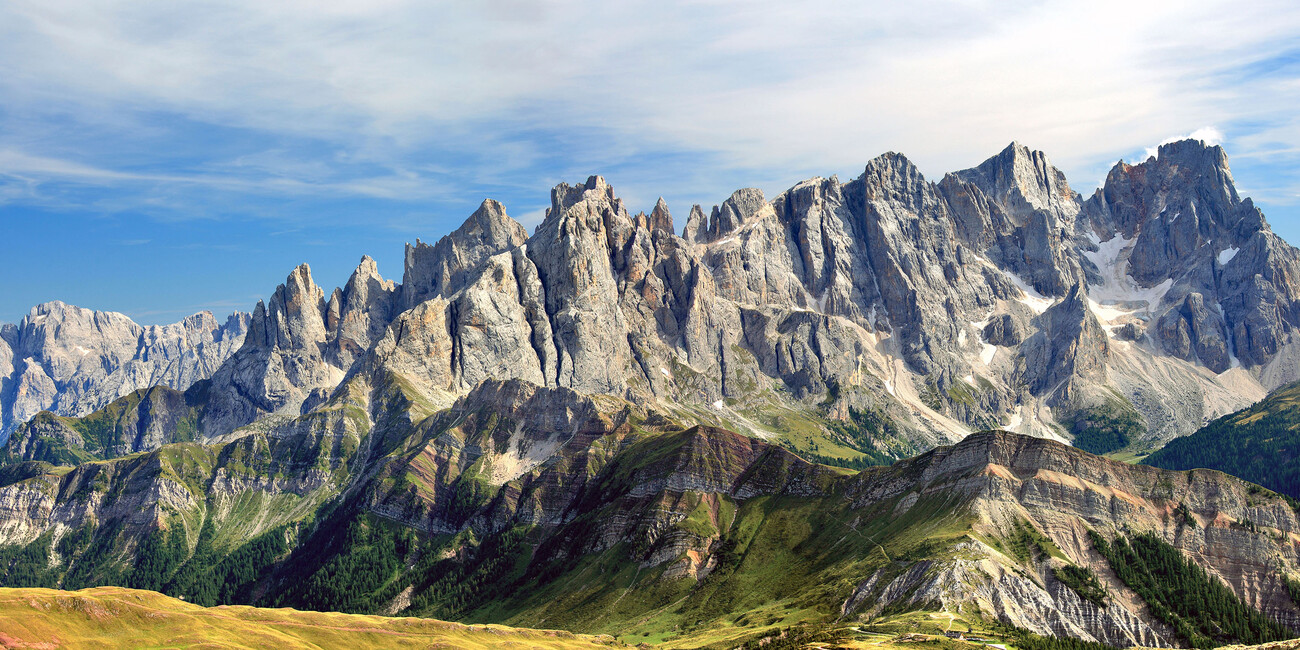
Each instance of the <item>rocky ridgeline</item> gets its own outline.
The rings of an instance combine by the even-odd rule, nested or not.
[[[295,270],[268,303],[255,309],[246,345],[215,376],[204,432],[215,437],[274,413],[294,416],[321,403],[347,373],[393,373],[405,378],[429,402],[443,408],[484,380],[514,378],[637,402],[679,404],[705,419],[758,435],[781,435],[752,414],[773,408],[793,408],[835,421],[856,411],[881,413],[901,432],[890,453],[916,452],[991,426],[1066,440],[1094,431],[1100,422],[1121,422],[1130,441],[1187,434],[1208,418],[1242,407],[1295,376],[1293,328],[1299,322],[1300,256],[1269,230],[1259,210],[1236,194],[1223,149],[1189,141],[1163,145],[1158,155],[1138,165],[1116,164],[1103,187],[1085,201],[1042,154],[1015,144],[979,166],[930,183],[899,153],[879,156],[852,182],[812,178],[768,201],[757,189],[739,190],[708,215],[696,205],[679,237],[666,203],[634,216],[603,178],[554,188],[546,218],[530,237],[495,201],[485,201],[463,226],[436,243],[408,246],[401,285],[383,280],[367,257],[344,287],[326,296],[305,265]]]
[[[45,409],[64,416],[82,416],[136,390],[162,385],[183,391],[199,380],[208,378],[241,346],[249,323],[247,314],[234,313],[221,323],[206,311],[166,326],[141,326],[119,313],[94,311],[51,301],[33,308],[18,325],[0,324],[0,440],[5,439],[14,428]]]
[[[175,346],[191,363],[166,363],[145,341],[100,363],[91,341],[96,335],[116,341],[136,331],[108,316],[79,316],[87,329],[39,362],[10,362],[0,345],[0,370],[12,376],[0,394],[15,403],[2,414],[11,427],[44,408],[77,415],[151,382],[182,389],[199,377],[213,376],[200,432],[211,440],[271,415],[291,417],[318,407],[350,374],[401,376],[433,407],[446,407],[484,380],[514,378],[647,404],[676,404],[703,420],[762,437],[785,435],[770,413],[792,409],[822,423],[849,420],[853,413],[871,413],[889,429],[838,444],[899,456],[957,440],[971,430],[994,427],[1065,440],[1094,437],[1105,425],[1124,430],[1122,444],[1187,434],[1209,418],[1238,409],[1297,376],[1292,330],[1300,321],[1300,256],[1272,232],[1250,200],[1238,198],[1223,150],[1194,140],[1163,145],[1156,156],[1137,165],[1117,164],[1094,195],[1084,200],[1044,155],[1015,143],[980,165],[931,183],[901,154],[880,155],[853,181],[812,178],[768,201],[758,189],[739,190],[709,213],[695,205],[679,236],[666,203],[633,215],[602,177],[554,188],[546,218],[531,235],[489,199],[459,228],[433,244],[408,245],[400,284],[383,279],[368,256],[343,287],[326,292],[301,265],[253,313],[241,348],[220,364],[237,338],[242,319]],[[8,327],[5,345],[30,349],[32,336]],[[21,331],[31,330],[44,312],[32,313]],[[122,370],[97,381],[98,366]]]
[[[342,288],[325,291],[302,264],[254,312],[219,325],[207,314],[164,328],[141,328],[120,316],[50,304],[0,331],[0,402],[8,422],[24,421],[0,453],[0,547],[20,545],[53,582],[145,580],[136,560],[149,551],[152,587],[186,589],[175,567],[202,546],[217,571],[222,553],[260,564],[223,569],[220,592],[287,605],[428,613],[595,631],[642,624],[649,612],[675,602],[673,626],[688,627],[745,611],[778,622],[793,608],[828,618],[939,606],[948,611],[979,611],[1032,630],[1124,645],[1170,646],[1177,638],[1109,569],[1089,538],[1149,531],[1194,559],[1248,604],[1299,630],[1300,616],[1282,577],[1300,574],[1300,521],[1282,498],[1214,471],[1172,472],[1115,463],[1043,437],[1096,444],[1098,432],[1155,440],[1188,432],[1206,417],[1242,406],[1294,375],[1298,253],[1271,233],[1254,205],[1237,197],[1222,149],[1191,141],[1171,144],[1143,164],[1115,166],[1103,188],[1084,201],[1042,154],[1014,144],[981,165],[929,183],[901,154],[880,155],[856,180],[811,179],[768,201],[758,190],[740,190],[708,213],[696,205],[679,236],[665,202],[633,215],[602,177],[554,188],[546,217],[531,236],[491,200],[438,243],[408,245],[401,284],[384,279],[367,256]],[[786,447],[844,460],[863,450],[913,459],[856,473],[809,462]],[[385,548],[403,556],[344,600],[319,600]],[[1055,576],[1066,564],[1091,568],[1109,596],[1104,606],[1084,599]],[[1020,554],[1028,530],[1056,551]],[[971,432],[1001,427],[1041,437]]]

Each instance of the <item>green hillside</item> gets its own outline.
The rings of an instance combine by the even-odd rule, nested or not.
[[[1131,604],[1116,597],[1123,586],[1096,559],[1086,529],[1116,535],[1214,525],[1227,527],[1251,554],[1233,560],[1276,575],[1282,532],[1300,529],[1282,498],[1218,472],[1169,472],[1111,461],[1060,443],[989,430],[892,465],[851,470],[812,463],[777,444],[673,417],[611,396],[590,396],[518,382],[487,382],[449,408],[433,409],[398,376],[373,387],[354,378],[318,409],[216,444],[173,443],[156,450],[64,468],[32,461],[14,466],[0,486],[15,542],[0,545],[0,586],[72,589],[109,585],[156,591],[197,606],[243,605],[405,616],[616,636],[620,641],[686,648],[727,648],[765,642],[870,644],[913,633],[940,636],[955,624],[981,638],[1013,639],[1015,626],[1050,632],[1041,621],[1069,612],[1077,639],[1160,640],[1152,634],[1106,636]],[[1202,638],[1254,640],[1254,628],[1233,628],[1251,608],[1291,611],[1283,580],[1268,579],[1215,596],[1224,615],[1194,621]],[[1168,538],[1202,563],[1226,556],[1191,539]],[[998,603],[1025,596],[1045,609],[998,611]]]
[[[1300,382],[1279,389],[1251,407],[1217,419],[1191,435],[1175,439],[1142,461],[1145,464],[1168,469],[1183,470],[1203,468],[1220,470],[1296,499],[1300,499]]]

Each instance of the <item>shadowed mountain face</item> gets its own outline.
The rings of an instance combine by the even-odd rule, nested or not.
[[[602,177],[554,188],[547,216],[531,236],[491,200],[437,244],[408,246],[402,284],[383,279],[367,257],[343,287],[326,292],[302,264],[250,316],[241,345],[202,381],[127,392],[84,418],[40,413],[16,429],[0,455],[0,583],[76,586],[105,583],[160,590],[202,603],[248,602],[603,631],[627,628],[686,641],[726,626],[751,631],[804,620],[867,619],[918,609],[973,612],[1035,631],[1129,645],[1177,645],[1215,636],[1251,642],[1300,625],[1287,580],[1296,574],[1300,525],[1285,499],[1213,471],[1171,472],[1119,464],[1085,453],[1148,447],[1250,403],[1294,375],[1293,323],[1300,259],[1235,192],[1223,150],[1187,140],[1138,165],[1117,164],[1103,188],[1084,201],[1042,154],[1014,144],[981,165],[929,183],[901,154],[880,155],[853,182],[812,178],[769,200],[756,190],[740,190],[710,212],[694,207],[679,237],[666,204],[633,215]],[[1146,589],[1123,562],[1182,556],[1225,587],[1212,616],[1189,621],[1188,604]],[[19,349],[11,326],[0,352]],[[851,471],[911,456],[891,466]]]

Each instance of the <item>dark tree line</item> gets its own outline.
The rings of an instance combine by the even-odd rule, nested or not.
[[[1106,559],[1119,578],[1145,601],[1153,614],[1174,628],[1179,635],[1196,648],[1211,648],[1230,643],[1256,644],[1286,639],[1292,636],[1286,628],[1240,600],[1226,585],[1186,558],[1181,552],[1150,533],[1143,533],[1127,537],[1121,536],[1112,543],[1095,532],[1089,531],[1093,544]]]
[[[1203,468],[1219,470],[1260,485],[1295,499],[1300,499],[1300,413],[1292,411],[1286,399],[1295,389],[1285,389],[1244,413],[1234,414],[1217,419],[1191,435],[1172,440],[1163,448],[1147,457],[1142,463],[1152,466],[1176,470]]]
[[[146,533],[132,550],[119,525],[87,525],[65,534],[55,546],[49,533],[24,546],[0,547],[0,587],[58,587],[71,590],[103,585],[116,585],[157,591],[203,605],[250,602],[252,589],[288,551],[288,527],[276,528],[227,553],[212,548],[216,530],[209,519],[202,527],[193,554],[189,549],[185,532],[182,528],[159,529]],[[63,560],[59,565],[50,566],[51,550]]]

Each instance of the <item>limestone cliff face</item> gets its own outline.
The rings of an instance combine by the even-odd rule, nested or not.
[[[161,385],[182,391],[198,381],[209,377],[241,344],[249,324],[248,314],[234,313],[221,323],[210,312],[201,312],[172,325],[142,327],[119,313],[94,311],[52,301],[35,307],[18,325],[0,325],[0,442],[16,427],[45,409],[64,416],[83,416],[135,390]]]
[[[851,182],[815,177],[769,199],[756,189],[739,190],[710,212],[693,208],[679,237],[665,202],[635,216],[601,176],[554,188],[546,218],[531,236],[494,201],[486,200],[462,226],[433,244],[408,245],[401,285],[384,279],[368,257],[342,287],[327,292],[300,266],[252,316],[248,341],[215,375],[201,433],[219,437],[270,415],[287,418],[324,404],[346,375],[401,375],[433,406],[445,407],[486,379],[515,379],[650,404],[676,404],[711,422],[763,437],[787,435],[769,416],[772,411],[799,412],[833,439],[830,422],[847,422],[856,411],[883,414],[895,434],[850,443],[868,451],[899,456],[957,440],[970,431],[997,425],[1027,434],[1068,439],[1106,408],[1132,414],[1135,435],[1160,440],[1187,433],[1206,419],[1241,407],[1296,375],[1291,331],[1299,321],[1300,254],[1272,234],[1251,201],[1237,197],[1222,149],[1191,141],[1164,145],[1158,156],[1137,165],[1118,164],[1095,196],[1083,201],[1043,153],[1014,144],[978,166],[930,183],[901,153],[878,156]],[[78,388],[47,382],[50,371],[23,365],[7,342],[0,349],[0,370],[10,375],[0,395],[75,394]],[[17,328],[5,328],[0,340],[18,340]]]
[[[939,187],[953,207],[961,238],[968,247],[985,252],[996,265],[1018,275],[1043,295],[1061,296],[1084,278],[1071,243],[1077,231],[1080,200],[1061,172],[1054,167],[1043,153],[1013,142],[999,154],[975,168],[946,175]]]
[[[298,411],[314,388],[331,389],[342,377],[342,371],[327,361],[326,305],[323,290],[313,281],[309,267],[305,264],[296,268],[272,295],[268,303],[258,302],[251,317],[249,331],[242,346],[213,377],[209,406],[203,420],[204,429],[211,435],[221,434],[253,422],[267,414]]]
[[[1287,283],[1285,255],[1246,202],[1237,200],[1221,150],[1190,142],[1164,148],[1159,158],[1116,171],[1100,194],[1083,202],[1043,154],[1015,144],[978,167],[949,175],[936,186],[899,153],[878,157],[852,182],[813,178],[768,201],[756,190],[739,190],[709,214],[693,209],[680,238],[670,231],[667,205],[633,216],[602,177],[555,188],[546,219],[529,238],[490,201],[439,246],[411,248],[402,294],[406,310],[394,314],[364,365],[411,376],[431,400],[446,405],[486,378],[515,378],[641,402],[673,402],[712,412],[722,421],[739,422],[739,410],[776,402],[844,419],[852,409],[886,411],[906,433],[907,449],[919,450],[993,423],[1040,436],[1070,436],[1061,423],[1085,418],[1103,402],[1135,413],[1146,435],[1159,439],[1188,432],[1206,417],[1236,409],[1286,378],[1289,306],[1264,284]],[[1206,231],[1195,251],[1151,252],[1150,233],[1167,227],[1167,197],[1219,196],[1201,209]],[[1238,354],[1231,300],[1248,301],[1257,321],[1267,302],[1271,321],[1241,328],[1262,341],[1253,362]],[[1250,286],[1224,284],[1238,258],[1262,273]],[[1202,257],[1217,265],[1209,276],[1194,271]],[[750,418],[741,427],[760,436],[769,433]]]
[[[1218,373],[1239,365],[1258,370],[1266,369],[1275,359],[1290,359],[1285,350],[1297,321],[1293,280],[1300,271],[1300,256],[1273,234],[1252,201],[1238,197],[1224,150],[1189,141],[1163,144],[1157,156],[1135,167],[1120,163],[1109,173],[1106,185],[1083,206],[1091,219],[1127,242],[1132,252],[1127,261],[1128,274],[1137,285],[1152,287],[1171,281],[1158,312],[1163,312],[1159,342],[1175,355],[1195,359]],[[1271,389],[1275,380],[1265,379]]]
[[[453,294],[462,287],[482,262],[493,255],[519,246],[528,238],[524,228],[506,215],[504,206],[490,199],[484,201],[463,225],[431,246],[418,240],[414,246],[407,244],[401,295],[404,308],[409,308],[435,296]]]

